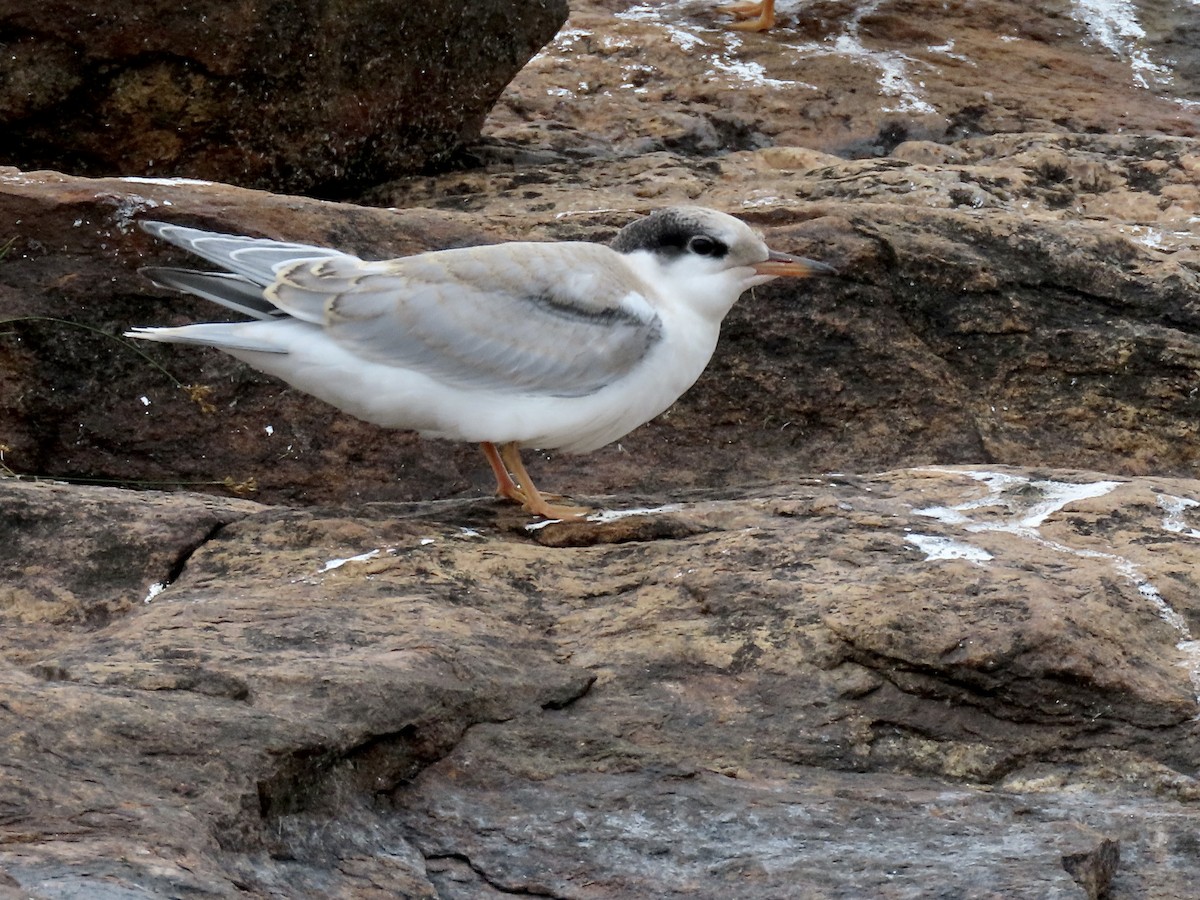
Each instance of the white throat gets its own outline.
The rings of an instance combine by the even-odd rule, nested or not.
[[[660,310],[670,308],[679,312],[690,312],[716,325],[720,324],[742,293],[754,285],[769,281],[771,277],[758,275],[752,267],[722,268],[716,261],[689,256],[682,256],[664,264],[660,256],[648,251],[636,251],[625,255],[626,261],[653,293],[652,303]]]

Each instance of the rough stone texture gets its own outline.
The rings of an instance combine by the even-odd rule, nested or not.
[[[1055,0],[1033,4],[1015,0],[782,0],[779,27],[767,34],[745,34],[722,27],[731,20],[714,0],[575,0],[567,27],[509,86],[489,121],[487,134],[520,150],[580,158],[672,151],[701,156],[772,146],[797,146],[844,156],[883,156],[906,139],[948,141],[1003,132],[1200,134],[1200,55],[1195,37],[1200,25],[1200,8],[1182,3],[1089,3]]]
[[[56,638],[47,626],[97,628],[127,614],[137,601],[128,591],[130,583],[159,584],[169,582],[181,570],[189,554],[235,516],[259,509],[257,504],[234,500],[148,493],[121,495],[121,503],[105,492],[76,491],[65,485],[32,485],[6,479],[0,526],[6,538],[0,548],[0,562],[6,577],[0,588],[0,601],[6,627],[19,632],[27,651],[36,654]],[[46,555],[57,539],[73,531],[81,517],[90,523],[84,546],[61,547]]]
[[[567,19],[566,0],[438,0],[416,4],[394,0],[350,0],[336,3],[236,2],[229,0],[89,4],[49,1],[29,4],[5,4],[0,17],[0,163],[94,175],[163,175],[205,178],[280,191],[346,197],[385,179],[445,161],[461,143],[477,138],[484,118],[505,85]]]
[[[586,459],[534,459],[535,472],[548,487],[581,495],[784,480],[796,472],[865,469],[915,464],[990,462],[1084,467],[1127,474],[1195,474],[1200,443],[1199,189],[1194,178],[1200,147],[1192,139],[1045,135],[972,139],[944,148],[957,162],[929,164],[927,145],[905,144],[888,160],[821,161],[815,168],[778,149],[744,153],[702,166],[677,158],[593,164],[592,176],[636,211],[676,199],[687,172],[697,201],[733,209],[747,182],[776,201],[742,214],[765,229],[772,245],[832,262],[843,277],[761,288],[734,307],[714,361],[696,387],[662,418]],[[360,424],[213,351],[146,347],[40,319],[13,323],[0,342],[6,464],[20,473],[169,483],[256,482],[261,500],[291,502],[349,498],[410,500],[489,492],[489,472],[476,448],[426,442]],[[132,325],[180,323],[215,314],[210,304],[157,293],[135,274],[139,265],[182,259],[130,225],[134,216],[156,216],[337,246],[376,256],[518,236],[605,238],[633,213],[600,211],[557,217],[580,197],[559,187],[563,172],[543,171],[538,184],[506,174],[460,175],[493,214],[482,219],[450,209],[391,213],[214,187],[79,180],[16,174],[0,177],[0,206],[17,224],[12,247],[0,264],[0,317],[57,316],[115,335]],[[205,414],[173,380],[207,385],[214,412]],[[549,199],[545,213],[518,213],[533,194]],[[667,195],[637,198],[639,178]],[[598,208],[622,201],[600,193]]]
[[[760,492],[736,492],[600,523],[529,529],[523,516],[491,501],[296,510],[186,495],[0,481],[0,507],[54,526],[26,529],[4,568],[23,567],[19,590],[1,593],[0,867],[29,897],[487,897],[515,893],[574,898],[651,897],[1102,897],[1186,896],[1200,874],[1195,853],[1200,655],[1191,631],[1200,626],[1200,482],[1156,477],[1117,481],[1081,471],[929,469],[808,479]],[[98,598],[120,594],[103,621],[87,614]]]
[[[0,465],[22,474],[207,487],[209,498],[0,480],[0,897],[499,897],[514,893],[595,900],[626,897],[1183,897],[1195,894],[1200,600],[1199,396],[1200,153],[1194,5],[1119,3],[1107,24],[1081,3],[781,2],[781,27],[765,36],[727,34],[716,3],[576,0],[569,27],[507,89],[472,154],[483,167],[375,186],[365,209],[210,185],[0,172]],[[762,288],[736,306],[708,374],[670,413],[587,459],[533,459],[541,483],[617,508],[665,506],[644,514],[530,530],[519,512],[486,499],[491,477],[476,450],[368,428],[210,351],[137,346],[112,337],[134,324],[176,324],[213,314],[211,305],[149,290],[136,267],[182,261],[132,225],[145,215],[332,245],[374,257],[516,237],[604,239],[634,214],[670,202],[702,202],[745,216],[781,248],[834,262],[841,278]]]

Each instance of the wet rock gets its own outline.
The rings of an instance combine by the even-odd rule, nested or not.
[[[902,3],[831,0],[779,3],[779,26],[763,35],[730,31],[720,3],[698,0],[646,3],[576,0],[566,27],[511,84],[490,116],[487,135],[520,146],[552,147],[565,155],[626,155],[678,147],[695,141],[697,120],[738,121],[738,128],[715,131],[725,153],[764,145],[797,146],[845,157],[885,157],[906,141],[949,143],[963,138],[1005,132],[1200,134],[1195,102],[1200,99],[1200,65],[1190,37],[1200,25],[1200,12],[1189,4],[1132,5],[1055,2],[1035,5],[1009,0],[947,5],[939,0],[908,0]]]
[[[275,1],[248,5],[209,0],[182,7],[172,3],[90,5],[85,9],[66,2],[8,7],[0,16],[0,158],[4,163],[80,174],[187,176],[279,191],[345,197],[388,178],[445,161],[460,144],[477,137],[485,115],[507,82],[562,24],[568,14],[565,0],[441,2],[419,4],[358,2],[299,6]]]
[[[686,519],[693,528],[631,531],[626,542],[548,548],[493,501],[299,508],[0,480],[0,509],[22,508],[57,526],[25,534],[20,552],[80,598],[124,596],[104,622],[0,602],[0,679],[4,682],[1,870],[31,895],[474,897],[516,892],[561,897],[647,897],[685,888],[695,896],[928,896],[932,884],[972,896],[1184,896],[1196,879],[1197,656],[1200,481],[1053,470],[942,468],[793,481],[627,517]],[[161,592],[146,598],[149,566],[81,576],[79,559],[143,554],[149,534],[162,558],[185,558]],[[225,524],[197,545],[188,526],[216,519]]]

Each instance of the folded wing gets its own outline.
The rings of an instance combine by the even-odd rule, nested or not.
[[[634,370],[661,338],[661,320],[619,254],[604,246],[585,243],[513,243],[423,254],[382,262],[367,262],[350,255],[305,245],[219,235],[167,226],[175,231],[154,232],[232,271],[235,276],[154,269],[154,279],[263,319],[284,314],[320,326],[325,335],[353,354],[377,363],[418,371],[444,383],[463,388],[569,397],[591,394]]]
[[[320,310],[326,333],[350,352],[379,363],[414,369],[458,387],[575,396],[590,394],[635,368],[660,338],[661,321],[619,255],[603,246],[588,244],[513,243],[433,253],[376,263],[341,258],[300,262],[282,270],[265,295],[279,308],[308,321]]]

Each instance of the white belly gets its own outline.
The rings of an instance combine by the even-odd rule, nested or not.
[[[715,349],[719,326],[700,317],[686,314],[664,319],[664,337],[629,374],[587,397],[557,397],[465,389],[444,384],[420,373],[371,362],[349,354],[313,326],[297,322],[247,323],[246,328],[271,327],[271,341],[287,348],[286,353],[227,350],[232,355],[356,417],[384,427],[414,430],[425,436],[475,442],[518,442],[523,446],[583,453],[618,439],[664,411],[697,380]]]

